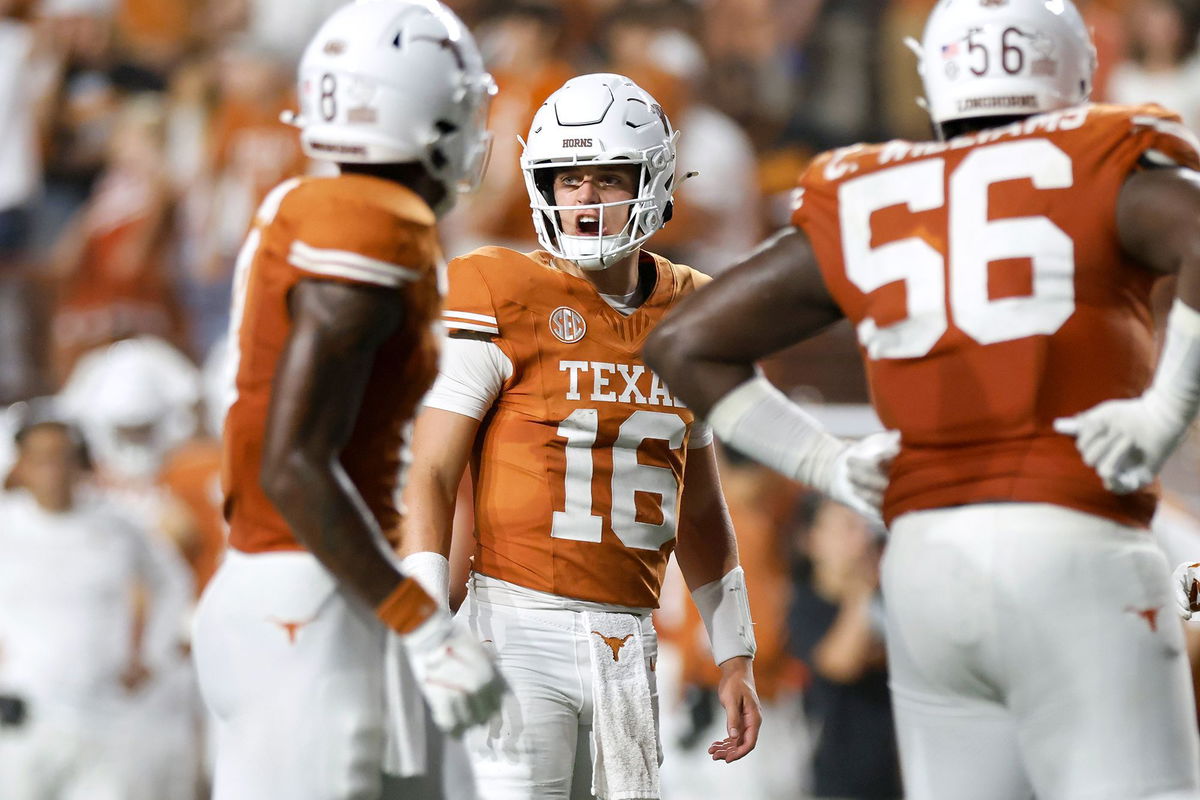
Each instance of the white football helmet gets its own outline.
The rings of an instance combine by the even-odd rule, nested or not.
[[[302,148],[309,157],[347,163],[382,163],[419,162],[447,189],[447,200],[438,211],[448,210],[458,193],[476,189],[486,166],[492,136],[486,129],[487,111],[497,86],[484,66],[472,35],[451,11],[436,0],[360,0],[339,9],[322,25],[305,50],[299,69],[300,114],[284,117],[301,129]]]
[[[637,249],[670,219],[675,181],[677,135],[656,100],[625,76],[599,73],[573,77],[547,99],[534,116],[520,161],[532,210],[534,226],[542,246],[556,256],[575,262],[584,270],[605,269]],[[594,207],[600,216],[600,231],[604,230],[604,209],[616,206],[631,206],[627,224],[616,234],[572,237],[564,234],[557,211],[567,207],[555,205],[552,183],[556,170],[586,162],[592,164],[635,164],[641,167],[637,194],[632,200],[588,206],[570,206],[571,210]]]
[[[194,433],[197,423],[195,412],[199,397],[199,372],[184,355],[167,343],[154,337],[146,336],[122,341],[87,353],[77,363],[59,396],[63,409],[79,422],[96,464],[104,473],[124,481],[144,482],[156,477],[167,454]]]
[[[929,16],[920,46],[909,40],[919,59],[919,71],[924,84],[927,108],[936,126],[952,120],[989,116],[1026,115],[1070,107],[1086,101],[1090,95],[1097,56],[1087,28],[1071,0],[941,0]]]

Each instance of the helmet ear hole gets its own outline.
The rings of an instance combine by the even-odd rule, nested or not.
[[[664,225],[672,219],[673,215],[673,207],[674,205],[673,200],[669,200],[666,204],[663,212],[662,223]]]

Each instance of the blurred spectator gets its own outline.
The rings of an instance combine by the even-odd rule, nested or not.
[[[71,224],[56,249],[53,268],[60,287],[53,322],[54,365],[61,381],[83,351],[130,335],[151,334],[181,341],[184,325],[170,276],[171,196],[166,169],[163,103],[157,95],[142,95],[125,101],[119,114],[106,165],[87,204]]]
[[[139,790],[143,771],[154,768],[141,752],[131,754],[126,705],[162,666],[157,655],[174,650],[187,596],[172,579],[172,567],[141,533],[100,496],[86,496],[83,485],[87,460],[78,432],[59,420],[42,418],[24,426],[17,435],[19,457],[8,482],[17,487],[0,501],[0,681],[0,767],[5,800],[87,797],[128,800],[156,798]]]
[[[812,516],[803,542],[808,568],[801,571],[796,582],[790,629],[795,653],[809,665],[813,679],[805,694],[805,707],[812,730],[811,789],[813,798],[848,800],[882,800],[902,797],[898,760],[887,681],[883,634],[883,615],[879,592],[879,563],[882,546],[882,530],[875,529],[853,511],[837,503],[812,496],[805,499],[805,516]]]
[[[217,61],[218,102],[211,125],[209,174],[210,190],[198,240],[203,248],[196,251],[184,274],[184,297],[193,327],[192,351],[203,354],[227,329],[234,261],[259,203],[272,188],[286,178],[305,172],[307,162],[300,149],[298,131],[280,120],[280,112],[296,108],[291,68],[274,55],[254,49],[248,40],[240,39],[225,48]]]
[[[790,547],[784,523],[799,487],[770,470],[729,451],[721,450],[719,464],[723,490],[738,539],[739,559],[745,571],[758,648],[755,658],[755,681],[763,707],[763,725],[755,751],[738,763],[714,763],[706,752],[709,743],[724,737],[725,715],[715,696],[721,674],[714,662],[704,626],[675,567],[664,591],[664,612],[656,617],[656,628],[661,624],[660,654],[667,652],[680,659],[678,678],[659,669],[660,704],[663,711],[663,795],[671,800],[704,800],[715,797],[744,797],[756,800],[792,800],[799,795],[807,736],[800,694],[804,673],[801,663],[787,651],[787,618],[791,600]]]
[[[1200,60],[1196,58],[1197,35],[1200,30],[1200,9],[1191,0],[1133,0],[1127,7],[1124,18],[1128,36],[1128,58],[1113,69],[1108,86],[1108,99],[1117,103],[1139,104],[1149,102],[1156,102],[1181,114],[1185,123],[1193,130],[1200,130]]]
[[[122,341],[82,357],[62,393],[62,404],[77,414],[96,462],[99,483],[129,516],[150,532],[155,546],[176,566],[174,578],[178,590],[192,596],[194,583],[207,579],[225,539],[220,524],[210,524],[215,510],[210,493],[217,463],[210,447],[172,463],[168,458],[195,435],[199,397],[199,371],[179,352],[157,338],[143,337]],[[200,769],[199,755],[200,706],[191,661],[179,650],[161,655],[162,667],[128,709],[132,739],[143,761],[141,794],[129,800],[193,800]],[[189,560],[201,573],[190,575],[185,560]]]
[[[14,0],[1,0],[0,5],[0,403],[11,402],[39,389],[35,345],[38,329],[37,320],[31,311],[33,299],[26,269],[33,206],[41,187],[41,160],[38,124],[40,88],[30,75],[35,73],[35,32],[28,20],[31,3]]]
[[[552,3],[520,0],[502,8],[481,31],[479,41],[485,60],[500,89],[491,106],[489,124],[493,137],[491,158],[479,192],[468,198],[454,216],[460,221],[455,227],[453,251],[467,251],[484,244],[508,246],[521,250],[534,249],[536,241],[524,179],[519,163],[521,148],[517,138],[527,136],[530,120],[546,98],[576,72],[562,54],[562,11]]]

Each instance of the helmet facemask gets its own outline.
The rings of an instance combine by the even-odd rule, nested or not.
[[[524,170],[531,201],[534,223],[540,243],[555,256],[574,262],[583,270],[602,270],[620,261],[642,246],[670,217],[670,200],[665,214],[659,212],[655,197],[665,193],[669,196],[674,175],[652,170],[646,162],[641,163],[635,196],[629,199],[591,204],[558,205],[554,195],[554,178],[562,169],[583,165],[594,167],[636,165],[638,161],[627,158],[614,158],[541,163],[530,166]],[[597,215],[597,234],[573,235],[565,233],[560,215],[562,211],[580,212],[593,209]],[[618,209],[628,209],[625,221],[618,230],[605,233],[612,218],[619,215]],[[655,186],[656,181],[666,185]]]
[[[653,98],[626,77],[612,74],[593,74],[573,78],[549,98],[535,115],[528,140],[522,140],[521,164],[539,243],[553,255],[571,261],[584,270],[600,270],[612,266],[636,251],[670,219],[675,181],[677,131],[673,131],[667,118]],[[592,204],[558,205],[553,189],[554,177],[560,170],[577,167],[631,166],[640,169],[633,198]],[[598,219],[597,235],[568,235],[563,229],[560,212],[594,210]],[[618,230],[604,233],[608,221],[623,208],[628,208],[628,217]]]

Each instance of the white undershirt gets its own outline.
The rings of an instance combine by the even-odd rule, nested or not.
[[[455,412],[478,420],[483,419],[498,397],[505,383],[513,374],[513,364],[495,342],[471,338],[450,337],[444,340],[438,378],[423,399],[423,406]],[[698,449],[712,444],[712,433],[708,425],[696,419],[691,426],[688,449]]]

